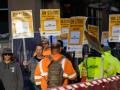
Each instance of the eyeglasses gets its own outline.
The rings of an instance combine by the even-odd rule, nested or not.
[[[2,54],[6,56],[7,55],[9,56],[13,54],[4,54]]]
[[[42,43],[42,45],[47,45],[49,43]]]

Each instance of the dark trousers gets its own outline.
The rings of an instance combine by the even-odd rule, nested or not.
[[[35,83],[34,83],[30,81],[29,82],[29,90],[40,90],[40,88],[37,88]]]

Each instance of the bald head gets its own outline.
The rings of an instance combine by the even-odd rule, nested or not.
[[[59,54],[60,54],[60,47],[61,47],[60,43],[56,41],[57,42],[53,42],[51,45],[51,51],[52,55]]]

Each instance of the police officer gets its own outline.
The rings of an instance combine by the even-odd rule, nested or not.
[[[83,61],[84,65],[87,70],[87,77],[86,81],[89,81],[98,79],[106,77],[112,76],[114,72],[114,67],[105,59],[101,57],[100,52],[99,54],[96,50],[92,49],[91,48],[91,53],[88,57],[88,58]]]

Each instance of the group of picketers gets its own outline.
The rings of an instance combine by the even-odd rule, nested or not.
[[[118,59],[111,54],[111,49],[109,46],[105,46],[103,47],[104,55],[101,55],[100,53],[93,49],[91,49],[89,53],[87,53],[83,54],[83,62],[82,62],[77,66],[76,60],[73,60],[73,59],[70,54],[63,49],[63,42],[60,40],[56,41],[51,43],[51,47],[49,49],[49,41],[47,38],[43,38],[40,45],[39,43],[36,47],[36,49],[34,55],[27,61],[23,61],[24,70],[26,73],[30,73],[29,86],[29,90],[37,90],[55,87],[63,85],[66,85],[78,82],[82,82],[94,80],[102,78],[107,77],[115,76],[120,73],[120,63]],[[12,52],[11,48],[6,47],[6,48],[3,49],[2,58],[2,62],[0,62],[0,90],[23,90],[23,80],[22,73],[20,67],[20,65],[16,62],[14,58],[14,54]]]

